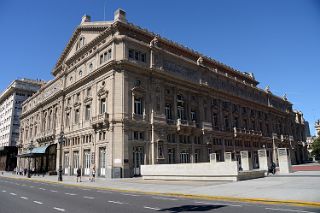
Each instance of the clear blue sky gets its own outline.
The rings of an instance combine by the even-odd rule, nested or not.
[[[104,4],[106,5],[105,12],[106,21],[113,19],[113,13],[119,6],[127,12],[128,21],[133,23],[191,48],[242,71],[253,72],[260,83],[261,89],[268,85],[274,93],[281,96],[286,92],[295,109],[303,111],[305,117],[310,123],[312,134],[314,133],[314,121],[320,117],[320,71],[320,0],[267,0],[263,1],[251,0],[170,0],[153,1],[147,0],[62,0],[47,1],[43,0],[0,0],[0,39],[1,43],[0,56],[0,90],[4,89],[12,80],[23,77],[33,78],[52,79],[50,72],[82,17],[85,13],[91,15],[93,21],[104,20]]]

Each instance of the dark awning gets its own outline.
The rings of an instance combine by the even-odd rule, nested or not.
[[[36,147],[31,150],[26,151],[28,152],[22,153],[19,155],[17,156],[22,157],[30,157],[34,156],[41,155],[45,154],[46,150],[50,145],[44,145],[46,146]]]

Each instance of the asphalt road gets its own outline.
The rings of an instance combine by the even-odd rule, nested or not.
[[[86,188],[74,186],[69,186],[61,184],[53,184],[42,182],[37,182],[26,180],[22,180],[0,177],[0,213],[55,213],[59,212],[78,213],[129,213],[135,212],[139,213],[168,212],[176,213],[183,212],[202,212],[241,213],[277,213],[281,212],[312,213],[320,213],[320,209],[302,207],[284,206],[234,202],[198,200],[176,197],[167,197],[128,193]]]

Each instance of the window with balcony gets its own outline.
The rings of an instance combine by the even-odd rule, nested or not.
[[[139,140],[143,141],[144,139],[144,132],[136,131],[134,131],[133,134],[133,139],[135,140]]]
[[[143,62],[145,63],[146,61],[146,53],[144,53],[140,51],[132,49],[129,49],[128,54],[128,58],[133,60]]]
[[[140,115],[144,114],[143,113],[143,107],[142,98],[135,98],[134,101],[134,113]]]
[[[185,120],[185,104],[184,99],[182,95],[177,95],[177,115],[179,119]]]
[[[105,98],[101,99],[100,100],[100,114],[106,113],[107,109],[106,100]]]
[[[196,111],[195,110],[191,110],[190,114],[191,118],[192,121],[196,121],[197,117],[196,119]]]
[[[165,107],[165,111],[166,119],[168,120],[172,120],[172,105],[170,104],[166,104]]]

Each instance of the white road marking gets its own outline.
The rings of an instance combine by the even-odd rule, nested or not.
[[[15,183],[15,185],[21,185],[19,183]]]
[[[88,191],[92,190],[90,189],[86,189],[82,188],[81,190]]]
[[[47,189],[41,188],[38,189],[45,191]]]
[[[86,196],[85,196],[82,198],[89,199],[96,199],[94,197]]]
[[[57,210],[58,211],[65,212],[65,209],[54,207],[53,209]]]
[[[145,209],[149,209],[157,211],[161,210],[158,208],[151,207],[145,206],[144,207]]]
[[[51,192],[56,193],[58,191],[54,190],[50,190]]]
[[[293,212],[308,213],[317,213],[315,212],[301,210],[289,209],[284,209],[270,208],[264,208],[267,210],[280,211],[289,212]]]
[[[223,203],[219,203],[205,202],[194,202],[198,204],[213,205],[218,205],[231,206],[238,207],[242,207],[242,205],[233,204]]]
[[[28,186],[26,184],[22,184],[21,186]]]
[[[30,188],[34,188],[34,186],[29,186]]]
[[[77,194],[69,193],[64,193],[67,195],[75,196]]]
[[[98,191],[96,192],[103,193],[107,193],[111,194],[113,192],[107,191]]]
[[[28,197],[20,197],[21,199],[28,200]]]
[[[153,199],[166,200],[170,200],[174,201],[179,200],[175,198],[161,197],[152,197]]]
[[[33,201],[33,202],[38,204],[41,205],[44,203],[37,201]]]
[[[11,195],[16,196],[16,194],[14,193],[10,193]]]
[[[6,192],[6,190],[2,190],[2,192]]]
[[[124,203],[117,201],[108,201],[109,203],[120,204],[120,205],[124,204]]]
[[[131,194],[128,194],[122,193],[122,195],[130,196],[137,197],[142,195]]]

